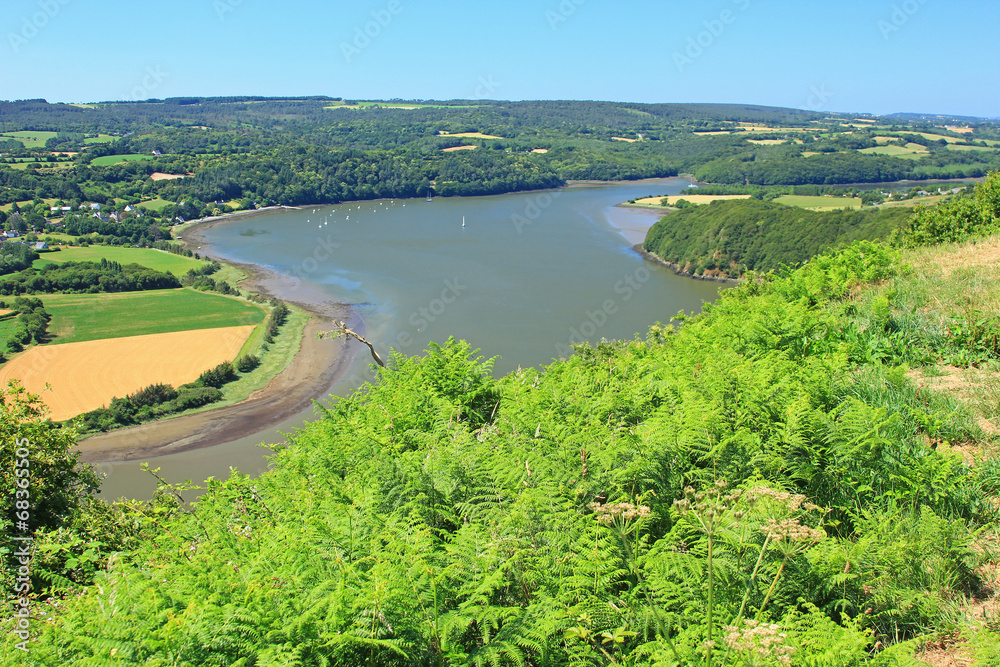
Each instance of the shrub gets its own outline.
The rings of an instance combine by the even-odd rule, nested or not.
[[[252,354],[243,356],[237,359],[235,363],[236,370],[242,373],[247,373],[252,371],[259,366],[260,360],[258,356]]]
[[[232,362],[223,362],[217,366],[204,372],[199,376],[198,381],[205,387],[212,387],[216,388],[220,387],[236,378],[236,373]]]
[[[136,407],[158,405],[172,400],[177,398],[178,392],[171,386],[166,384],[159,383],[148,386],[127,397],[128,401]]]

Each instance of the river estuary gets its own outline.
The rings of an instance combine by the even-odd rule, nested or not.
[[[504,374],[520,366],[540,366],[568,353],[571,342],[640,336],[656,321],[666,322],[680,310],[695,311],[718,294],[720,284],[678,277],[669,270],[645,261],[631,249],[658,214],[614,206],[641,196],[679,193],[690,182],[681,178],[625,183],[574,186],[558,190],[471,198],[443,198],[355,203],[290,210],[219,224],[203,232],[213,257],[260,266],[291,277],[292,287],[334,302],[350,303],[363,321],[367,336],[385,356],[390,347],[406,354],[419,354],[430,341],[443,342],[450,335],[467,340],[486,357],[498,356],[494,373]],[[223,444],[150,460],[171,481],[227,476],[230,468],[257,475],[267,466],[261,443],[275,443],[316,416],[311,408],[263,432]],[[98,469],[106,475],[102,497],[148,497],[154,487],[152,478],[139,470],[139,461],[99,464]],[[343,396],[372,377],[366,349],[324,395]]]

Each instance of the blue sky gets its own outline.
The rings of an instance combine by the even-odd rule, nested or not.
[[[641,102],[736,102],[835,111],[886,113],[902,111],[1000,117],[1000,12],[995,0],[688,0],[514,0],[479,2],[468,0],[220,0],[4,0],[0,26],[0,99],[45,98],[51,101],[78,102],[192,95],[327,95],[358,99],[592,99]]]

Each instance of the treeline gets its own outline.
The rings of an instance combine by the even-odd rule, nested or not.
[[[18,243],[7,241],[3,241],[0,245],[0,275],[3,275],[25,270],[31,266],[33,262],[39,258],[38,253],[29,245],[25,243]]]
[[[706,205],[689,207],[671,214],[654,224],[643,243],[643,248],[682,271],[696,276],[738,278],[748,270],[766,272],[785,266],[796,266],[822,251],[855,241],[885,238],[906,225],[912,212],[904,208],[846,211],[811,211],[753,199],[714,202]]]
[[[0,308],[12,311],[0,316],[0,321],[12,318],[16,318],[18,325],[10,335],[7,340],[3,351],[9,354],[20,352],[28,345],[33,342],[42,344],[48,341],[48,325],[51,319],[50,314],[45,310],[43,302],[39,298],[17,297],[9,302],[0,301]],[[0,361],[4,361],[4,355],[0,352]]]
[[[176,389],[170,385],[161,383],[150,385],[124,398],[113,398],[107,407],[98,408],[83,414],[72,421],[80,420],[83,432],[101,432],[151,421],[168,415],[203,406],[221,400],[224,395],[222,387],[238,378],[238,373],[249,373],[259,365],[260,359],[255,355],[245,355],[232,362],[224,362],[203,372],[196,381],[182,385]]]
[[[176,288],[181,286],[180,281],[170,273],[157,271],[137,264],[122,265],[102,258],[101,262],[66,262],[61,264],[51,263],[39,269],[30,268],[0,278],[0,296],[45,293],[74,293],[127,292]]]
[[[737,158],[718,159],[699,167],[694,173],[699,181],[725,184],[783,185],[867,183],[897,181],[913,176],[913,165],[908,161],[893,157],[850,153],[835,153],[805,157],[797,156],[779,159],[745,161]]]

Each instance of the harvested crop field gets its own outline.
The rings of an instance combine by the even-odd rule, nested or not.
[[[656,196],[636,200],[636,204],[653,205],[659,205],[663,199],[667,199],[670,206],[676,205],[678,201],[685,200],[692,204],[702,205],[710,203],[714,201],[722,201],[734,199],[749,199],[752,195],[699,195]]]
[[[40,394],[44,403],[51,409],[50,416],[53,421],[62,421],[107,404],[114,397],[123,397],[153,383],[164,383],[176,386],[196,380],[202,372],[220,363],[233,360],[255,327],[250,325],[224,328],[204,329],[81,342],[61,345],[34,347],[6,364],[0,371],[0,384],[16,378],[31,392]],[[44,391],[46,383],[52,386],[50,391]]]

